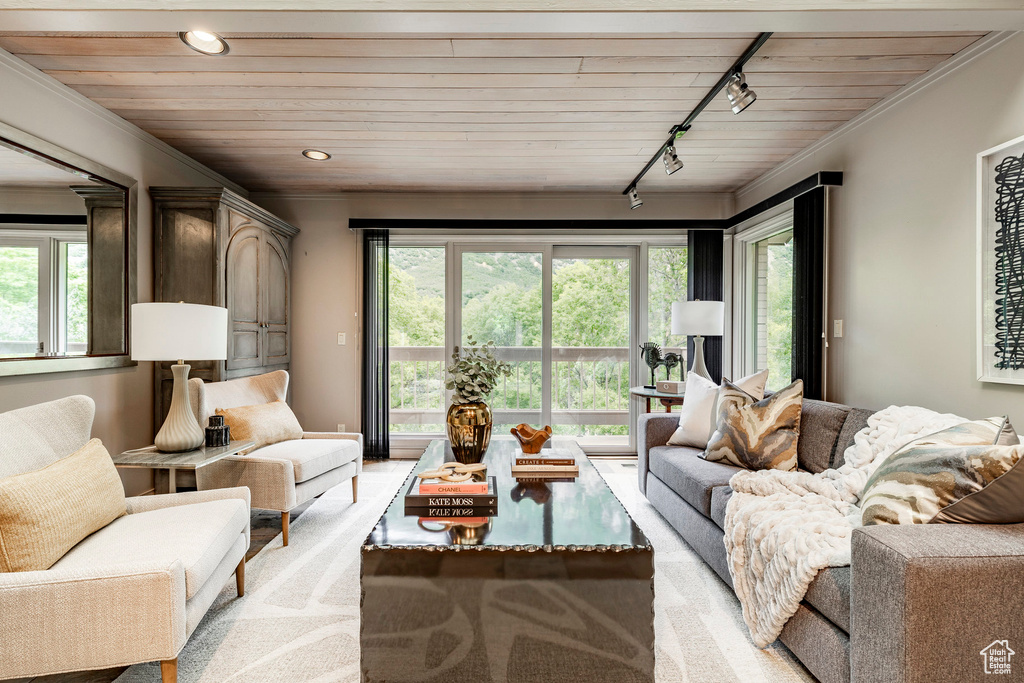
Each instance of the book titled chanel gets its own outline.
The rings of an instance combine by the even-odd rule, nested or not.
[[[497,507],[497,501],[496,486],[494,477],[489,477],[487,491],[479,494],[453,493],[433,493],[427,494],[419,491],[418,479],[413,477],[405,497],[405,505],[406,509],[415,508],[468,508]]]

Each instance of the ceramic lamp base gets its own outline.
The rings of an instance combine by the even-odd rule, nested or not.
[[[694,356],[690,372],[710,380],[712,379],[707,369],[704,358],[704,338],[699,335],[694,335]]]
[[[190,366],[180,362],[171,366],[173,378],[172,398],[168,414],[154,441],[156,448],[162,452],[182,452],[196,449],[204,443],[205,435],[192,412],[187,385]]]

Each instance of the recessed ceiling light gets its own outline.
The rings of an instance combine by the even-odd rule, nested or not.
[[[212,55],[224,55],[229,52],[229,48],[228,44],[222,37],[215,33],[207,31],[197,30],[192,30],[185,32],[179,32],[178,36],[185,44],[194,50],[203,54]]]
[[[331,158],[330,154],[320,150],[312,149],[307,149],[302,152],[303,156],[312,160],[322,161],[327,160]]]

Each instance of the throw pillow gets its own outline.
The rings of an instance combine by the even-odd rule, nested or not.
[[[913,441],[887,458],[868,479],[861,497],[863,525],[949,523],[1003,524],[1024,522],[1024,498],[1019,494],[1024,488],[1024,467],[1020,464],[1024,451],[1006,417],[968,422]]]
[[[679,416],[679,425],[668,441],[668,445],[685,446],[703,449],[707,446],[715,421],[713,414],[714,407],[720,387],[713,382],[690,371],[687,375],[683,404]],[[738,380],[734,384],[758,400],[764,396],[764,389],[768,376],[768,371],[764,370]]]
[[[231,440],[254,441],[256,445],[250,450],[255,450],[275,443],[302,438],[303,431],[296,417],[286,402],[282,400],[272,402],[229,409],[217,409],[215,414],[224,416],[225,422],[230,428]]]
[[[802,379],[797,381],[766,398],[758,400],[734,384],[726,382],[719,396],[719,416],[717,429],[710,439],[703,457],[710,461],[726,461],[731,464],[753,470],[770,469],[792,471],[798,468],[797,450],[802,409],[803,389]]]
[[[0,479],[0,572],[47,570],[80,541],[126,513],[125,497],[121,481],[110,456],[99,439],[92,439],[83,448],[41,469]]]

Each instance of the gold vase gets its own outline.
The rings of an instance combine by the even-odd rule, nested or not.
[[[457,461],[465,464],[480,463],[489,444],[492,427],[492,415],[488,406],[482,402],[452,404],[447,413],[447,433],[453,453]]]

